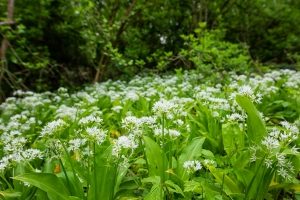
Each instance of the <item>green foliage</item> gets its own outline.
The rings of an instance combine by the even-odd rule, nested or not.
[[[153,2],[143,0],[107,1],[67,0],[47,0],[43,1],[33,0],[24,0],[15,3],[14,14],[14,20],[19,24],[11,26],[0,26],[0,39],[7,38],[9,42],[8,50],[6,55],[7,67],[3,75],[4,79],[3,90],[5,94],[18,89],[29,89],[37,91],[43,91],[52,90],[61,86],[73,88],[84,83],[96,82],[113,78],[128,79],[141,72],[148,73],[168,72],[176,68],[193,69],[217,77],[218,72],[222,77],[222,71],[229,70],[240,72],[245,71],[252,71],[254,66],[259,73],[264,67],[264,62],[270,67],[286,67],[298,69],[299,39],[299,9],[300,3],[296,0],[275,2],[271,0],[256,0],[249,2],[244,2],[240,0],[214,1],[157,1]],[[1,0],[0,22],[6,21],[6,7],[7,1]]]

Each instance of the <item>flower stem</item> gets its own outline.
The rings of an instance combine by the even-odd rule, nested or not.
[[[90,142],[88,142],[88,168],[87,183],[87,192],[86,190],[87,196],[87,200],[88,198],[89,191],[90,177],[90,155],[89,157],[90,153]]]
[[[94,141],[93,146],[93,155],[94,169],[94,179],[95,193],[95,197],[98,197],[97,190],[97,177],[96,170],[97,172],[96,167],[97,167],[96,164],[96,154],[95,156],[96,152],[96,146]]]
[[[65,145],[61,139],[58,140],[61,142],[62,146],[63,147],[66,154],[69,162],[72,169],[73,175],[76,182],[76,186],[82,185],[77,181],[79,181],[77,177],[76,178],[75,169],[74,167],[70,156]]]
[[[164,136],[165,132],[164,134],[164,114],[162,117],[162,145],[163,155],[165,153],[165,149]],[[165,182],[165,172],[164,174],[165,169],[163,169],[163,175],[162,180],[163,178],[163,182]],[[164,158],[164,155],[162,160],[163,162],[163,168],[165,167],[165,162],[166,162]]]
[[[71,189],[70,185],[70,182],[68,176],[66,172],[66,170],[60,158],[59,161],[61,165],[66,178],[67,184],[70,191],[71,193],[70,187]]]

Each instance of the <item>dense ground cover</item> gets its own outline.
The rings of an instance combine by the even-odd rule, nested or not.
[[[91,86],[70,95],[65,88],[61,88],[56,92],[35,93],[31,92],[17,91],[1,105],[2,110],[0,125],[1,142],[0,147],[0,198],[11,199],[91,199],[254,199],[300,199],[298,174],[300,167],[299,153],[300,101],[300,73],[292,70],[282,70],[266,73],[263,77],[256,75],[237,75],[233,73],[224,73],[219,78],[206,77],[192,72],[178,73],[174,75],[143,77],[137,76],[129,82],[109,81]]]

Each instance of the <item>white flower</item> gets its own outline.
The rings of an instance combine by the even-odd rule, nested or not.
[[[120,113],[120,111],[124,108],[121,106],[115,106],[111,108],[111,110],[117,112],[115,113]]]
[[[179,131],[171,129],[169,129],[168,132],[170,139],[173,140],[180,136],[181,134]]]
[[[297,149],[296,146],[292,147],[291,151],[295,154],[298,154],[299,152],[298,153],[299,148],[298,147]]]
[[[116,140],[114,141],[113,148],[113,152],[112,154],[117,157],[119,156],[120,151],[124,150],[122,149],[127,149],[127,150],[131,149],[132,153],[138,146],[138,145],[135,140],[133,135],[130,135],[126,136],[121,136]]]
[[[213,165],[215,162],[214,161],[209,159],[206,159],[203,161],[204,165],[209,166]]]
[[[278,175],[279,175],[286,179],[290,180],[292,177],[288,174],[287,170],[282,167],[277,170]]]
[[[278,140],[272,137],[268,136],[267,137],[266,136],[262,142],[263,146],[264,144],[268,150],[271,151],[276,148],[280,146],[280,144]]]
[[[89,116],[84,117],[79,120],[78,124],[82,125],[86,125],[95,124],[93,123],[101,124],[103,121],[104,120],[99,117],[93,115],[89,115]]]
[[[271,168],[271,166],[273,162],[270,158],[266,158],[264,162],[266,163],[264,164],[268,167],[266,168]]]
[[[49,123],[45,126],[43,128],[41,132],[40,137],[51,136],[62,131],[67,127],[70,125],[68,124],[64,121],[60,119],[57,120],[55,120]]]
[[[165,115],[167,119],[172,119],[176,116],[185,116],[188,114],[177,104],[173,103],[173,102],[162,99],[161,101],[155,102],[152,108],[153,113],[158,117],[163,117],[161,116]]]
[[[184,162],[183,167],[186,168],[188,173],[192,173],[201,169],[202,169],[202,166],[200,162],[196,160],[192,161],[188,161]]]
[[[37,158],[42,159],[43,157],[43,155],[41,151],[37,149],[28,149],[24,150],[21,154],[23,159],[27,160],[25,161],[30,161],[35,159]]]
[[[276,153],[276,157],[278,161],[278,166],[282,166],[281,167],[285,166],[286,162],[285,164],[285,156],[284,155],[280,153]]]
[[[72,139],[74,140],[70,140],[69,143],[68,151],[74,151],[80,149],[81,146],[85,145],[86,141],[86,139]]]
[[[86,139],[97,143],[100,146],[104,141],[107,136],[106,131],[100,129],[96,127],[89,127],[86,129],[87,137]]]

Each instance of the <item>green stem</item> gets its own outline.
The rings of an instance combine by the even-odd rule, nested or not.
[[[247,193],[245,197],[245,199],[247,199],[249,192],[254,181],[256,176],[255,177],[254,175],[247,189],[248,192]],[[258,172],[261,167],[261,165],[262,165],[264,160],[266,156],[264,156],[255,173],[255,175],[257,175]]]
[[[164,138],[164,114],[162,117],[162,146],[163,154],[165,153],[165,149]],[[163,173],[163,175],[162,180],[163,178],[162,182],[165,182],[165,173]],[[163,167],[165,167],[165,160],[163,155],[163,160],[162,159],[163,163]],[[162,170],[165,171],[165,169]]]
[[[87,200],[88,198],[89,191],[90,177],[90,155],[88,157],[88,169],[87,184],[87,192],[86,190],[87,196]],[[88,142],[88,149],[89,155],[90,153],[90,142]]]
[[[223,193],[223,189],[224,183],[225,173],[223,171],[223,175],[221,189],[221,197]]]
[[[172,146],[171,139],[170,137],[169,150],[169,169],[172,169]]]
[[[10,183],[9,183],[5,177],[1,172],[0,175],[0,176],[5,182],[8,186],[9,188],[9,190],[13,190],[13,188]]]
[[[94,169],[94,178],[95,192],[95,197],[98,197],[97,190],[97,183],[96,179],[97,181],[97,177],[96,170],[97,172],[96,167],[97,167],[96,164],[96,154],[95,156],[96,152],[96,148],[95,150],[96,146],[94,141],[93,146],[93,155]]]
[[[79,180],[76,176],[75,172],[75,168],[74,167],[70,156],[65,145],[61,139],[58,140],[61,142],[62,146],[63,147],[66,154],[69,162],[72,169],[73,175],[76,182],[77,187],[78,186],[82,184],[81,183],[77,181],[79,181]]]
[[[59,161],[61,165],[66,178],[67,184],[70,191],[71,192],[71,191],[70,188],[71,190],[70,182],[68,176],[66,172],[66,170],[60,158]]]

